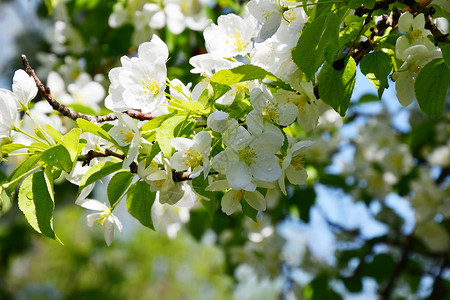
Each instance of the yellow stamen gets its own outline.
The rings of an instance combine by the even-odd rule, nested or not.
[[[255,162],[254,158],[257,158],[257,156],[253,148],[249,147],[247,147],[243,149],[238,151],[240,161],[244,161],[249,166]]]

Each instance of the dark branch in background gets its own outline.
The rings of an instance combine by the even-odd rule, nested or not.
[[[444,260],[436,277],[435,277],[431,293],[427,299],[429,300],[433,300],[440,299],[439,296],[445,294],[445,285],[442,279],[442,276],[444,271],[448,266],[449,268],[449,257],[447,256]]]
[[[49,88],[45,86],[37,76],[35,72],[31,67],[25,55],[22,55],[21,57],[24,68],[27,74],[33,78],[40,93],[47,101],[51,105],[53,109],[57,111],[62,115],[71,119],[74,120],[81,118],[89,121],[104,122],[109,121],[113,121],[117,119],[116,115],[112,113],[104,116],[96,116],[88,115],[72,111],[64,105],[60,103],[55,99],[53,97]],[[155,116],[149,113],[143,113],[136,110],[129,110],[124,112],[123,112],[133,118],[141,120],[141,121],[148,120],[155,118]]]

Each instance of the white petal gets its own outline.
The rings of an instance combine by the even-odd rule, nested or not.
[[[95,185],[95,183],[93,183],[87,186],[82,190],[80,194],[75,201],[75,205],[76,204],[81,206],[82,203],[86,201],[87,196],[91,193]]]
[[[186,158],[188,157],[181,151],[176,151],[178,152],[174,153],[170,159],[170,163],[171,167],[177,171],[183,171],[187,170],[190,166],[188,164]]]
[[[14,73],[12,89],[14,93],[18,98],[18,99],[26,104],[36,96],[38,90],[34,81],[32,77],[28,76],[28,74],[23,70],[19,69]]]
[[[281,175],[282,171],[280,166],[275,156],[271,154],[267,153],[258,153],[254,163],[250,166],[252,173],[253,177],[257,180],[265,181],[268,182],[277,180]]]
[[[288,126],[290,125],[294,122],[298,115],[298,107],[295,105],[291,103],[279,103],[278,108],[279,114],[277,124],[283,126]]]
[[[109,209],[106,205],[96,200],[92,199],[85,199],[80,205],[81,207],[92,210],[99,211],[103,211],[104,213],[105,209],[107,212]]]
[[[250,169],[244,162],[238,161],[236,161],[231,163],[226,172],[228,182],[231,188],[238,190],[242,189],[248,185],[251,181],[251,174]]]
[[[398,28],[400,32],[409,32],[410,27],[413,21],[413,16],[411,13],[407,12],[404,13],[404,14],[400,16],[398,23]]]
[[[306,180],[308,176],[306,170],[304,169],[298,170],[298,171],[291,165],[287,167],[286,172],[286,176],[290,183],[292,184],[301,185],[306,184]]]
[[[397,80],[395,84],[397,95],[397,97],[401,105],[406,106],[410,105],[415,96],[414,87],[414,81],[412,77],[408,74],[406,73],[400,73],[400,75]]]
[[[94,223],[95,222],[100,218],[103,213],[95,213],[87,215],[87,223],[89,227],[92,227]]]
[[[193,147],[194,143],[194,141],[190,139],[186,138],[178,137],[171,140],[171,146],[174,148],[179,151],[189,151],[190,148]]]
[[[259,211],[265,211],[266,209],[266,202],[264,197],[259,191],[256,191],[252,192],[247,192],[246,195],[245,199],[247,203],[255,209]]]
[[[165,62],[168,58],[169,54],[167,46],[158,36],[154,34],[151,40],[152,41],[141,44],[138,49],[138,54],[139,58],[142,58],[151,63],[153,63],[158,57],[162,57]]]
[[[105,221],[104,226],[104,235],[105,241],[108,246],[110,246],[114,237],[114,223],[108,220],[109,218]]]
[[[232,190],[224,194],[221,203],[221,207],[222,211],[228,215],[230,215],[235,211],[236,211],[240,201],[240,199],[235,198],[237,191]]]

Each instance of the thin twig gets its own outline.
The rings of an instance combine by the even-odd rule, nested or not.
[[[74,112],[64,105],[60,103],[55,99],[53,97],[49,88],[44,85],[38,77],[33,69],[32,69],[26,56],[22,55],[21,57],[24,68],[27,74],[33,78],[40,93],[47,101],[51,105],[53,109],[57,111],[62,115],[71,119],[74,120],[81,118],[90,121],[95,121],[99,123],[109,121],[113,121],[117,119],[116,115],[112,113],[107,115],[101,116],[95,116]],[[139,111],[135,110],[128,110],[123,112],[133,118],[141,120],[141,121],[154,119],[156,117],[150,113],[143,113]]]

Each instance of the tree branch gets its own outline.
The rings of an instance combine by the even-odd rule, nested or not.
[[[22,55],[21,57],[24,68],[27,74],[33,78],[40,93],[47,101],[51,105],[53,109],[57,111],[62,115],[71,119],[74,120],[81,118],[90,121],[95,121],[99,123],[109,121],[113,121],[117,119],[116,115],[112,113],[104,116],[96,116],[88,115],[72,111],[67,107],[54,99],[49,88],[44,85],[38,77],[35,72],[31,67],[26,56]],[[135,110],[128,110],[123,112],[133,118],[138,119],[142,121],[146,120],[150,120],[156,117],[150,113],[143,113],[139,111]]]

